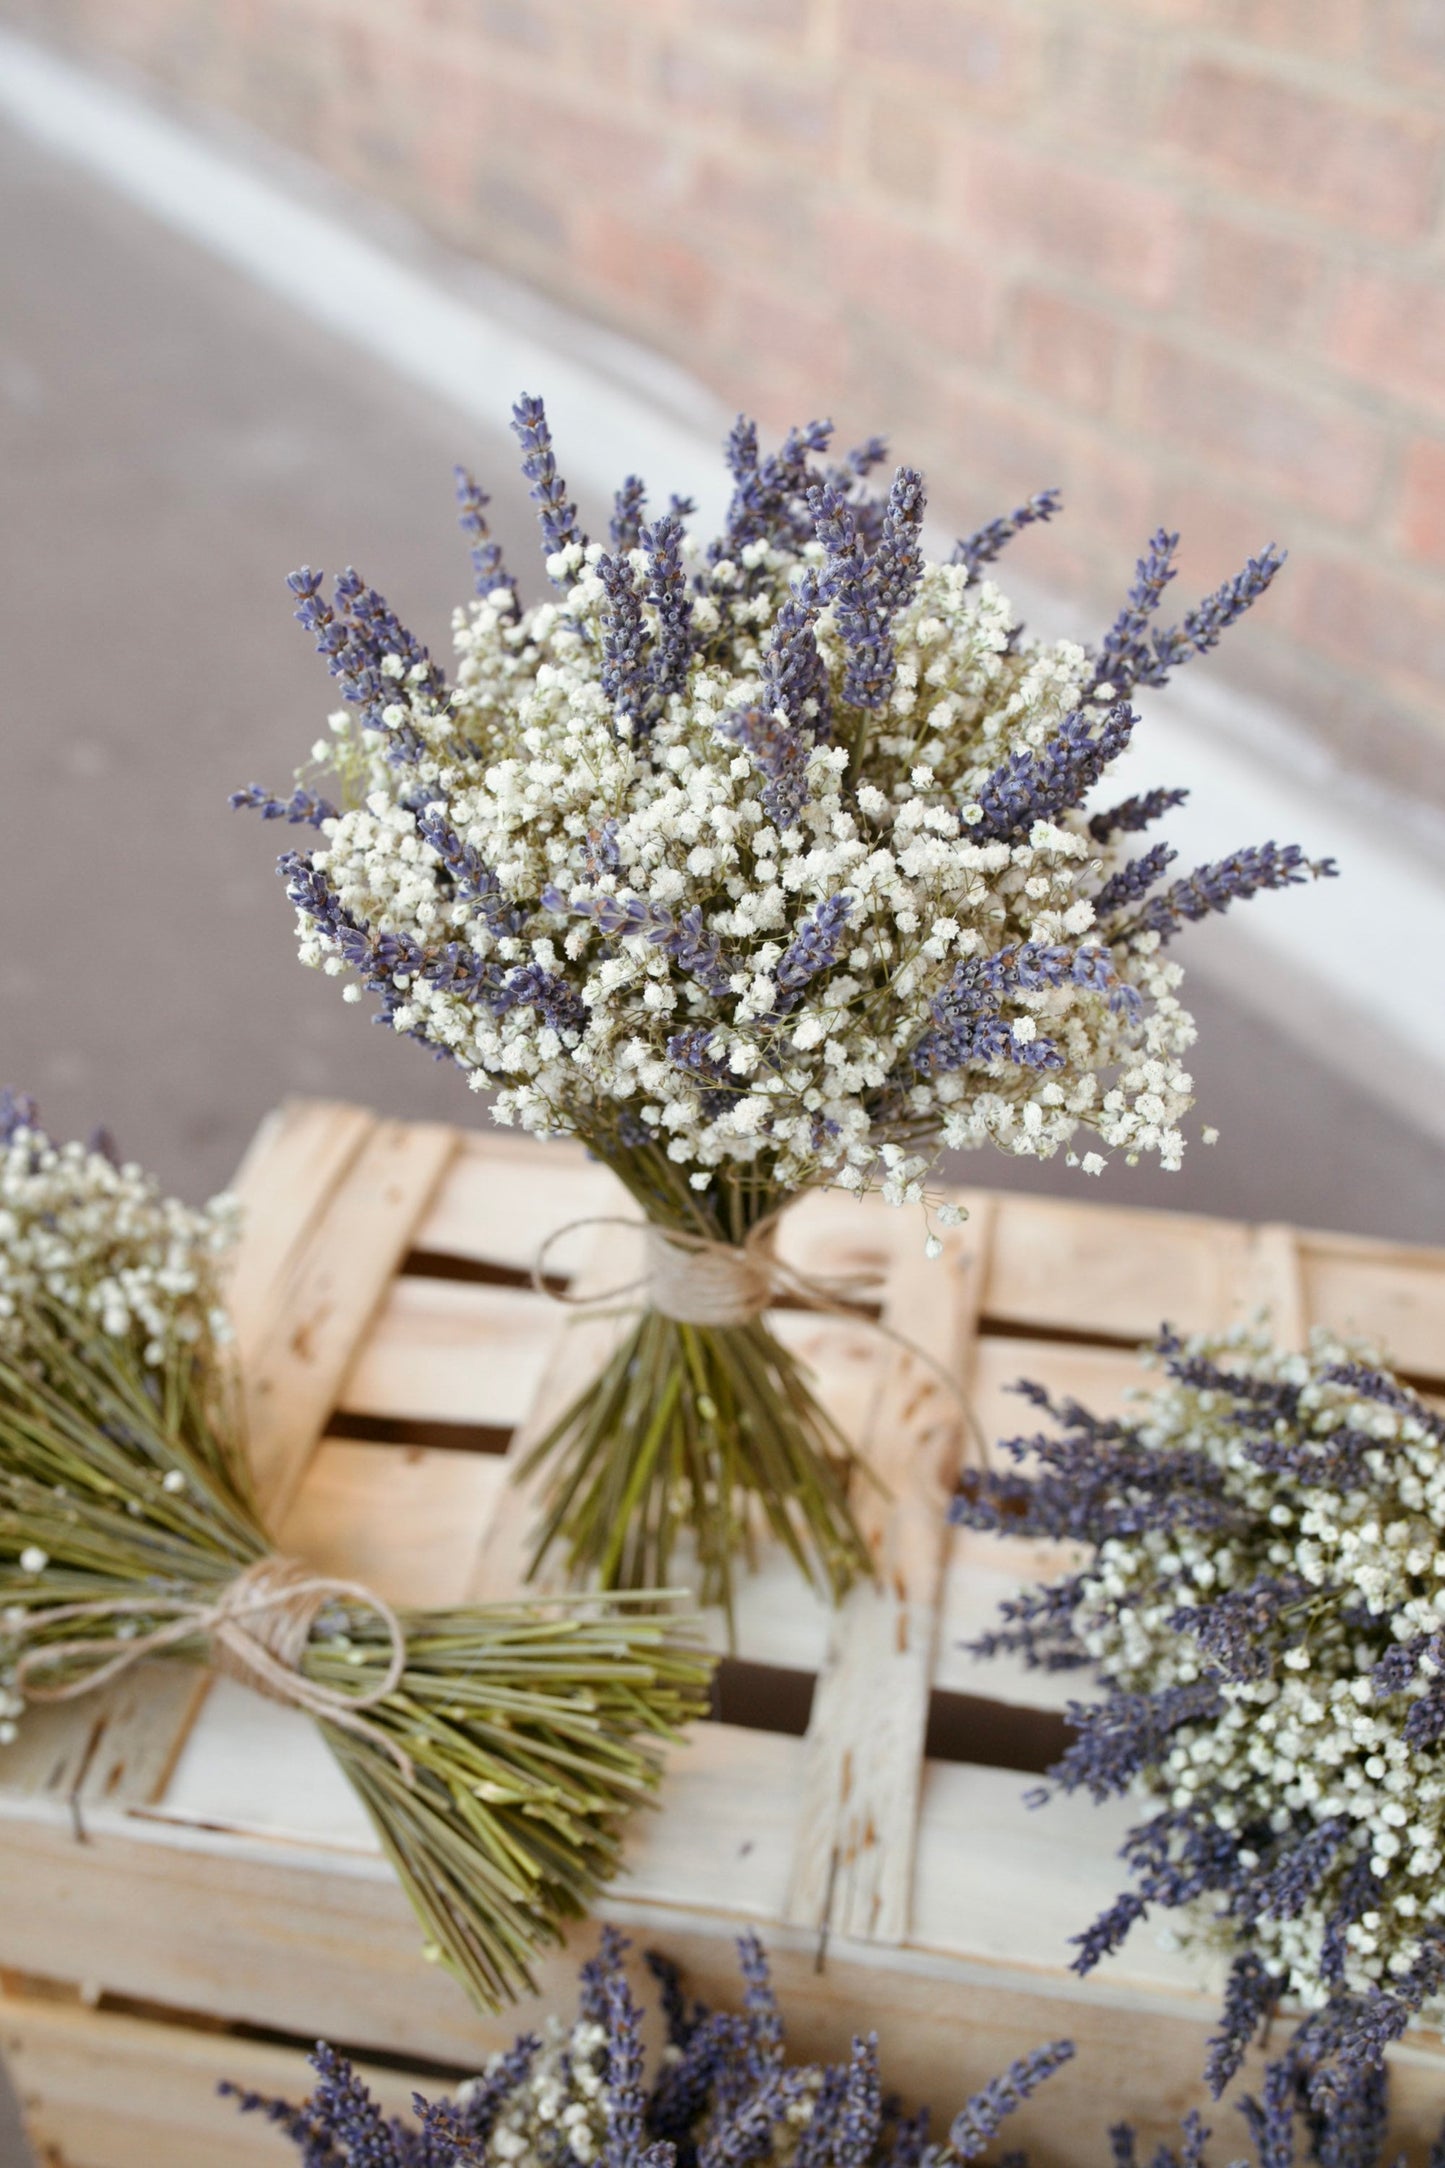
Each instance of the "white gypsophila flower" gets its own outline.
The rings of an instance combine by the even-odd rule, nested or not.
[[[134,1164],[117,1165],[103,1152],[78,1143],[54,1144],[39,1127],[30,1109],[13,1109],[0,1125],[0,1353],[26,1345],[27,1320],[38,1312],[87,1318],[107,1337],[134,1340],[158,1366],[175,1345],[217,1345],[227,1334],[217,1290],[219,1268],[234,1239],[239,1215],[235,1199],[222,1195],[198,1212],[169,1197]]]
[[[1212,1705],[1171,1727],[1163,1757],[1135,1779],[1137,1794],[1250,1839],[1240,1859],[1265,1876],[1266,1900],[1245,1906],[1234,1881],[1190,1906],[1186,1938],[1237,1954],[1243,1933],[1274,1976],[1309,2009],[1342,1992],[1364,1996],[1405,1979],[1445,1932],[1445,1422],[1358,1349],[1317,1333],[1308,1356],[1277,1351],[1255,1327],[1164,1347],[1170,1382],[1141,1399],[1136,1435],[1143,1455],[1171,1456],[1171,1508],[1164,1525],[1136,1509],[1133,1532],[1107,1535],[1075,1585],[1071,1635],[1121,1694],[1161,1697],[1204,1685]],[[1445,1998],[1427,1982],[1413,2005],[1439,2013]]]
[[[819,741],[805,754],[794,807],[782,810],[768,762],[742,754],[728,718],[765,699],[764,658],[799,577],[823,561],[816,542],[790,552],[756,541],[737,564],[692,559],[694,653],[644,728],[625,724],[605,683],[611,605],[596,546],[557,553],[566,591],[519,615],[502,589],[458,615],[458,684],[448,699],[408,681],[380,726],[333,717],[330,755],[346,797],[317,850],[298,930],[303,961],[358,972],[384,994],[392,1024],[451,1056],[479,1089],[497,1087],[496,1119],[540,1134],[577,1133],[593,1144],[656,1142],[697,1187],[718,1172],[794,1189],[829,1181],[905,1199],[944,1144],[1050,1157],[1085,1127],[1112,1147],[1178,1166],[1192,1084],[1180,1061],[1195,1032],[1178,999],[1179,971],[1147,933],[1112,949],[1099,942],[1093,899],[1122,861],[1122,843],[1095,841],[1080,810],[1061,809],[1011,840],[976,840],[979,793],[1008,758],[1046,748],[1069,716],[1090,712],[1090,661],[1077,644],[1023,639],[1005,596],[958,565],[927,565],[893,627],[896,691],[869,738],[866,781],[850,775],[846,745]],[[968,964],[984,973],[1011,956],[1069,958],[1092,941],[1101,960],[1094,974],[1058,962],[1002,977],[982,1007],[999,1031],[943,1034],[948,992]],[[821,612],[812,637],[841,740],[848,657],[832,611]],[[917,1146],[907,1178],[886,1166],[884,1145]],[[641,621],[656,636],[657,604],[646,601]]]

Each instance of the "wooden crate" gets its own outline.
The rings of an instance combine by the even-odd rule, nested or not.
[[[732,1937],[754,1925],[769,1945],[799,2052],[839,2054],[850,2031],[879,2027],[890,2082],[944,2111],[1023,2049],[1066,2033],[1080,2056],[1017,2121],[1039,2164],[1102,2158],[1106,2124],[1127,2110],[1160,2136],[1198,2092],[1216,1993],[1144,1934],[1088,1982],[1069,1973],[1067,1941],[1118,1889],[1115,1850],[1132,1811],[1067,1800],[1028,1814],[1020,1793],[1062,1741],[1060,1682],[968,1658],[960,1645],[1019,1581],[1056,1568],[1048,1547],[947,1531],[940,1511],[959,1458],[954,1403],[925,1368],[858,1321],[785,1310],[776,1318],[891,1488],[861,1493],[883,1572],[834,1615],[810,1596],[786,1561],[770,1558],[742,1589],[736,1651],[720,1668],[719,1715],[672,1755],[660,1813],[639,1814],[606,1916],[680,1958],[699,1993],[735,2000]],[[229,1683],[159,1663],[70,1709],[34,1710],[0,1765],[0,2034],[42,2160],[70,2168],[184,2168],[285,2158],[273,2133],[212,2098],[215,2077],[298,2093],[307,2085],[297,2046],[318,2036],[385,2061],[394,2092],[470,2067],[535,2013],[481,2020],[448,1976],[422,1961],[419,1935],[350,1792],[305,1719]],[[296,1103],[266,1123],[240,1174],[248,1221],[232,1292],[260,1490],[283,1546],[407,1603],[499,1597],[519,1588],[529,1508],[507,1464],[570,1395],[617,1324],[556,1305],[529,1282],[540,1237],[569,1221],[628,1210],[607,1172],[568,1148],[385,1121],[341,1104]],[[1161,1322],[1205,1329],[1265,1303],[1286,1340],[1317,1320],[1372,1336],[1427,1389],[1445,1386],[1445,1253],[1270,1227],[965,1191],[970,1219],[927,1264],[917,1216],[833,1195],[808,1199],[786,1221],[785,1255],[803,1271],[877,1276],[881,1318],[964,1378],[988,1438],[1023,1426],[1004,1388],[1023,1373],[1108,1408],[1137,1375],[1133,1348]],[[596,1226],[569,1234],[551,1262],[580,1293],[631,1277],[630,1236]],[[1425,2035],[1400,2055],[1399,2108],[1421,2129],[1445,2096],[1445,2058]],[[565,1998],[585,1935],[538,1968],[544,1998]]]

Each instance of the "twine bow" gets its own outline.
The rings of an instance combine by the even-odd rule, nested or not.
[[[125,1640],[117,1652],[113,1634],[49,1642],[22,1651],[14,1667],[15,1689],[33,1702],[66,1702],[102,1688],[141,1661],[194,1638],[208,1637],[212,1669],[241,1681],[266,1698],[297,1708],[384,1748],[409,1784],[414,1780],[414,1764],[399,1744],[358,1712],[382,1702],[400,1683],[406,1660],[405,1632],[393,1607],[363,1584],[318,1574],[300,1562],[273,1553],[247,1567],[212,1600],[157,1594],[107,1598],[47,1608],[18,1628],[21,1634],[62,1623],[167,1616],[167,1622]],[[347,1599],[380,1618],[391,1647],[381,1681],[358,1692],[344,1691],[308,1677],[301,1667],[316,1618],[329,1601]],[[37,1673],[78,1662],[86,1666],[80,1676],[47,1685],[34,1683]]]
[[[877,1272],[820,1278],[806,1273],[778,1258],[775,1247],[782,1212],[775,1212],[752,1228],[740,1244],[687,1231],[668,1229],[616,1215],[590,1216],[571,1221],[552,1231],[540,1245],[532,1270],[533,1287],[561,1303],[589,1310],[642,1291],[650,1308],[677,1322],[708,1327],[740,1326],[754,1321],[782,1296],[791,1298],[809,1309],[861,1323],[927,1368],[954,1400],[975,1443],[987,1452],[973,1409],[958,1379],[926,1350],[865,1307],[858,1298],[882,1276]],[[616,1226],[644,1236],[648,1270],[633,1279],[594,1294],[576,1296],[546,1279],[545,1261],[555,1242],[582,1228]]]

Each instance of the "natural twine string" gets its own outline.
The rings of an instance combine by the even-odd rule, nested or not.
[[[167,1616],[168,1622],[117,1644],[113,1635],[48,1642],[23,1651],[14,1668],[15,1689],[33,1702],[65,1702],[98,1690],[143,1660],[194,1638],[209,1637],[212,1668],[249,1686],[264,1697],[298,1709],[376,1744],[390,1755],[408,1783],[414,1780],[414,1764],[399,1744],[358,1712],[382,1702],[400,1683],[406,1660],[406,1636],[397,1614],[387,1602],[360,1583],[317,1574],[300,1562],[272,1553],[244,1569],[211,1600],[161,1594],[106,1598],[38,1610],[20,1631],[37,1631],[57,1624]],[[331,1601],[341,1599],[370,1611],[381,1621],[390,1643],[390,1656],[380,1682],[358,1691],[343,1691],[308,1677],[301,1667],[317,1615]],[[36,1673],[99,1657],[79,1677],[47,1685],[34,1683]]]
[[[956,1403],[975,1443],[985,1446],[973,1408],[958,1379],[926,1350],[859,1303],[862,1292],[879,1281],[880,1271],[824,1279],[800,1271],[776,1256],[775,1244],[782,1214],[777,1212],[755,1225],[740,1244],[612,1215],[581,1217],[553,1230],[540,1245],[532,1271],[534,1287],[559,1302],[589,1310],[641,1291],[648,1307],[674,1321],[706,1327],[740,1326],[754,1321],[781,1297],[790,1297],[809,1309],[855,1321],[880,1335],[931,1372]],[[576,1295],[547,1281],[544,1264],[553,1246],[565,1236],[587,1227],[615,1226],[644,1236],[647,1270],[631,1280],[594,1294]]]

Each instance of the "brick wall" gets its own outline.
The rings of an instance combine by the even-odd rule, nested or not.
[[[1031,572],[1104,605],[1125,585],[1139,542],[1160,521],[1185,530],[1184,588],[1210,585],[1270,537],[1291,548],[1289,572],[1234,642],[1226,668],[1283,701],[1362,764],[1445,802],[1445,0],[305,0],[0,0],[0,13],[84,50],[109,50],[184,93],[237,110],[503,268],[664,349],[773,427],[826,410],[855,435],[880,428],[928,473],[935,509],[971,526],[1046,483],[1064,487],[1068,518],[1017,546]]]

